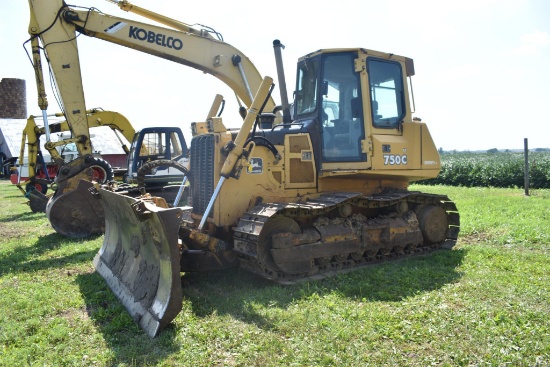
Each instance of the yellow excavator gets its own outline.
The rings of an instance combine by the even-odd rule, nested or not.
[[[49,168],[43,160],[40,145],[40,137],[46,133],[46,128],[36,125],[36,117],[31,115],[28,119],[22,134],[21,148],[18,160],[20,171],[25,160],[25,151],[27,159],[28,173],[23,179],[21,172],[17,176],[15,184],[29,200],[29,206],[33,212],[45,212],[50,197],[46,195],[48,187],[60,173],[59,168],[65,164],[65,160],[57,150],[75,142],[73,138],[63,139],[53,143],[49,138],[44,147],[50,155],[52,160],[55,164]],[[130,149],[118,134],[122,134],[127,141],[131,142],[135,134],[135,130],[129,121],[120,113],[94,108],[86,112],[88,128],[101,127],[108,127],[112,129],[119,141],[124,152],[129,155]],[[114,179],[114,174],[111,165],[103,159],[98,157],[90,157],[91,164],[88,169],[89,179],[103,184]],[[98,234],[103,233],[104,227],[104,215],[99,215],[97,220],[93,220],[93,213],[102,212],[101,206],[95,199],[92,206],[76,216],[83,218],[84,213],[88,213],[85,225],[95,228]],[[48,125],[48,132],[52,134],[70,131],[67,121],[56,122]],[[58,180],[57,185],[66,186],[66,181]],[[75,210],[82,210],[82,205],[75,205]],[[63,113],[55,113],[54,117],[62,117]],[[97,223],[90,225],[90,220]]]
[[[147,127],[136,131],[129,121],[121,113],[95,108],[87,111],[88,127],[92,129],[98,127],[108,127],[113,131],[127,157],[127,168],[121,178],[124,182],[136,183],[138,187],[145,187],[168,200],[174,197],[175,187],[168,185],[172,182],[180,182],[184,176],[181,171],[186,171],[188,148],[181,129],[177,127]],[[58,169],[75,155],[73,150],[70,154],[61,155],[59,150],[66,153],[66,147],[75,142],[74,138],[45,142],[44,147],[51,157],[51,162],[45,162],[40,145],[40,137],[45,134],[45,127],[37,125],[36,121],[40,117],[30,115],[22,134],[21,145],[16,174],[11,175],[11,180],[29,200],[28,204],[33,212],[45,212],[49,200],[52,195],[46,195],[49,188],[59,189],[59,185],[67,186],[66,181],[53,182],[60,173]],[[82,226],[87,228],[85,233],[96,234],[104,234],[104,217],[102,208],[98,200],[87,202],[91,197],[87,192],[83,192],[85,198],[75,203],[70,202],[72,217],[84,218],[82,214],[73,214],[83,211],[88,214],[84,223],[72,223],[73,227]],[[90,160],[94,163],[87,169],[90,181],[102,184],[114,180],[116,175],[110,163],[102,158],[93,156]],[[66,132],[70,130],[66,121],[47,124],[50,134]],[[65,218],[61,217],[53,223],[63,222]],[[51,116],[62,117],[63,113],[57,113]],[[127,147],[127,142],[131,142],[131,147]],[[97,214],[97,219],[93,219],[93,214]],[[26,172],[23,167],[28,167]],[[50,213],[50,218],[55,214]]]
[[[48,55],[62,53],[63,45],[74,38],[76,32],[124,45],[193,67],[215,76],[231,87],[246,107],[240,129],[229,129],[221,117],[209,112],[205,121],[193,123],[188,177],[190,182],[188,206],[170,208],[162,199],[151,195],[131,195],[110,184],[91,190],[103,205],[106,217],[105,242],[94,260],[94,265],[134,319],[153,338],[182,310],[181,272],[200,271],[236,266],[283,284],[319,278],[353,268],[453,247],[459,232],[459,215],[455,204],[446,196],[408,191],[409,182],[437,176],[442,164],[426,124],[413,117],[410,79],[414,74],[413,59],[363,48],[325,49],[309,53],[298,60],[293,104],[288,100],[281,54],[282,45],[277,39],[273,43],[282,105],[277,106],[271,96],[274,86],[272,77],[263,77],[241,52],[204,32],[122,1],[116,3],[123,9],[137,13],[164,24],[167,28],[111,16],[92,10],[75,10],[56,0],[29,0],[35,35],[43,40]],[[59,26],[64,32],[53,32]]]
[[[240,52],[233,47],[215,38],[206,30],[196,30],[184,23],[156,14],[123,1],[117,3],[121,8],[153,19],[171,28],[148,25],[107,15],[94,9],[78,10],[70,8],[61,0],[29,1],[30,13],[29,34],[38,95],[38,105],[42,111],[46,138],[49,143],[49,132],[47,114],[48,101],[45,91],[42,67],[42,53],[54,78],[61,107],[80,157],[60,167],[60,176],[56,180],[65,180],[65,186],[60,190],[61,184],[47,203],[46,214],[52,226],[57,232],[66,236],[80,238],[97,233],[79,213],[91,212],[90,204],[97,201],[89,192],[90,184],[81,181],[89,181],[89,169],[94,163],[91,148],[77,42],[77,32],[128,47],[199,69],[215,76],[231,87],[245,107],[249,105],[253,97],[252,93],[260,84],[261,76],[252,63]],[[223,101],[215,97],[211,113],[214,117]],[[267,103],[267,108],[274,109],[274,103],[271,98]]]

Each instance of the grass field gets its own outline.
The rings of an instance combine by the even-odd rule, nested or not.
[[[324,280],[291,286],[280,286],[240,270],[182,275],[184,298],[183,311],[157,339],[150,339],[137,327],[90,263],[102,242],[102,237],[84,241],[69,240],[56,234],[43,214],[32,214],[20,193],[6,181],[0,181],[0,366],[141,366],[145,365],[184,366],[545,366],[550,365],[550,190],[534,190],[531,197],[524,197],[521,189],[483,189],[436,186],[413,186],[415,190],[447,194],[456,202],[461,214],[462,232],[455,249],[391,263],[384,263]]]

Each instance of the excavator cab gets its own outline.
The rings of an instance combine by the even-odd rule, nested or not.
[[[125,177],[124,181],[128,183],[137,183],[137,177],[139,169],[147,163],[154,161],[175,161],[187,166],[188,162],[188,148],[181,129],[177,127],[149,127],[136,132],[131,145],[128,163],[128,172]],[[171,182],[181,182],[185,175],[179,170],[173,167],[160,165],[143,176],[143,183],[147,186],[161,186],[166,185]]]
[[[319,126],[321,154],[315,155],[320,158],[321,165],[325,162],[359,162],[358,167],[364,167],[363,163],[368,161],[367,156],[361,149],[361,141],[365,139],[365,119],[363,115],[361,81],[360,74],[355,72],[354,61],[357,57],[357,53],[352,52],[340,53],[322,54],[303,61],[298,65],[297,88],[294,115],[298,121],[309,118],[317,119]]]

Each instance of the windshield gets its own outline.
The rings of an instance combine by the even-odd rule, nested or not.
[[[318,122],[323,148],[322,152],[323,162],[354,162],[366,160],[366,156],[363,152],[361,142],[365,136],[360,77],[359,73],[355,71],[356,52],[335,52],[328,53],[305,60],[298,65],[297,84],[295,98],[295,114],[299,119],[301,115],[310,115],[307,117],[315,117]]]

